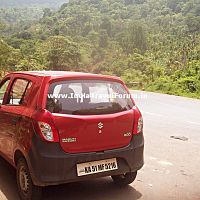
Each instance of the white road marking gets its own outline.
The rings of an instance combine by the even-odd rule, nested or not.
[[[149,112],[144,111],[143,113],[153,116],[162,117],[168,118],[169,120],[169,117],[164,115],[155,113]],[[180,121],[184,124],[187,123],[200,126],[200,123],[191,121],[184,121],[186,122],[182,121]],[[175,120],[179,120],[174,118],[173,122]],[[172,118],[171,117],[171,119],[172,119]]]
[[[174,165],[170,162],[166,161],[158,161],[159,164],[164,165],[172,166]]]
[[[154,113],[148,112],[142,112],[144,113],[155,116],[164,117],[164,115]]]
[[[197,122],[187,121],[187,123],[198,125],[200,125],[200,123]]]
[[[157,160],[157,158],[150,156],[149,159],[152,160]]]

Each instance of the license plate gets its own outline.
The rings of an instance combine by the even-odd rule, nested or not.
[[[118,159],[114,158],[112,159],[108,159],[104,160],[96,161],[85,163],[77,164],[77,172],[78,176],[83,176],[93,174],[109,171],[117,170],[118,169],[117,160]]]

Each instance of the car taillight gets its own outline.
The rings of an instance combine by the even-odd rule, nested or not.
[[[136,107],[132,110],[134,110],[134,127],[133,134],[139,134],[143,132],[143,118],[141,114],[141,113],[137,107]]]
[[[42,138],[43,139],[46,141],[51,142],[59,142],[59,138],[57,130],[52,126],[49,124],[48,123],[39,121],[40,122],[35,122],[35,124],[37,127],[37,132],[39,132],[39,134]]]
[[[32,117],[33,121],[33,125],[36,133],[45,141],[50,142],[59,142],[59,136],[58,131],[55,126],[54,121],[53,121],[51,113],[45,110],[41,110],[34,113]]]
[[[141,134],[139,133],[143,132],[143,119],[141,115],[140,117],[137,124],[137,134]]]
[[[51,141],[54,141],[54,137],[52,129],[50,125],[46,123],[42,122],[38,122],[39,127],[43,137],[44,137],[45,140],[53,142]]]

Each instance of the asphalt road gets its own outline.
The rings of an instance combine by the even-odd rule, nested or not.
[[[133,93],[138,106],[141,110],[144,118],[145,152],[145,167],[140,171],[136,180],[131,186],[121,189],[114,186],[110,178],[102,178],[102,179],[53,187],[47,187],[43,193],[43,200],[134,200],[138,199],[143,200],[200,200],[200,101],[187,98],[151,93],[135,91]],[[18,200],[15,179],[15,172],[7,163],[0,159],[0,200]],[[179,139],[170,138],[172,136],[178,137]]]

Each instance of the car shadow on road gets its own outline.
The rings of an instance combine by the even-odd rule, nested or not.
[[[107,177],[108,178],[104,178],[88,181],[76,183],[72,183],[58,186],[51,186],[44,189],[43,194],[44,200],[67,200],[65,199],[74,200],[105,200],[122,200],[120,199],[127,200],[136,200],[141,198],[142,194],[131,186],[128,186],[124,188],[120,188],[114,185],[112,181],[111,182],[111,178]]]
[[[19,199],[17,191],[17,187],[15,175],[15,169],[9,164],[1,157],[0,158],[0,200],[2,200],[1,197],[2,195],[3,197],[3,199],[14,200],[19,200]]]
[[[142,194],[131,186],[128,186],[124,188],[120,188],[114,185],[110,177],[106,177],[108,178],[104,178],[88,181],[83,182],[66,184],[58,186],[50,186],[43,189],[43,196],[42,200],[67,200],[65,199],[72,200],[110,200],[136,200],[141,198]],[[19,200],[17,189],[15,174],[15,170],[5,161],[0,156],[0,200],[2,195],[5,196],[3,199],[8,200]]]

